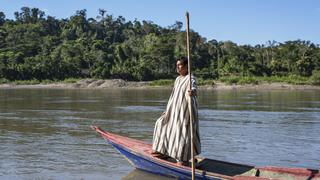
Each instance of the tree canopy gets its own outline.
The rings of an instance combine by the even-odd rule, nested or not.
[[[96,78],[121,78],[127,80],[152,80],[172,77],[176,75],[175,70],[176,59],[182,56],[186,56],[186,34],[182,27],[183,23],[179,22],[167,27],[162,27],[150,21],[126,21],[123,16],[115,17],[108,14],[106,10],[99,9],[97,18],[87,17],[86,10],[79,10],[72,16],[66,19],[57,19],[36,8],[22,7],[20,11],[14,13],[15,20],[7,19],[4,13],[0,11],[0,78],[11,80],[50,79],[81,78],[85,77]],[[303,40],[294,40],[281,43],[273,41],[269,41],[265,44],[253,46],[249,45],[239,45],[230,41],[207,40],[192,29],[190,33],[191,55],[194,73],[203,78],[217,78],[221,76],[270,76],[274,75],[283,76],[294,74],[309,77],[312,73],[320,70],[320,50],[319,45]]]

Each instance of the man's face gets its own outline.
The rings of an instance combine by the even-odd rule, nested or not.
[[[187,68],[185,67],[188,67],[184,65],[180,62],[182,61],[177,61],[176,66],[177,72],[181,75],[186,75],[187,73]]]

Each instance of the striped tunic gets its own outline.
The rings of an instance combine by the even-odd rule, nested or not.
[[[176,78],[172,92],[167,105],[165,113],[156,121],[153,138],[153,145],[152,147],[153,151],[159,152],[181,161],[188,161],[191,159],[190,134],[190,127],[189,121],[190,115],[188,107],[188,101],[191,99],[188,93],[189,85],[189,75],[183,76],[180,75]],[[201,148],[199,133],[198,117],[197,106],[197,101],[196,96],[192,96],[192,105],[194,136],[194,155],[200,154]],[[197,88],[195,79],[192,75],[192,89],[195,90]]]

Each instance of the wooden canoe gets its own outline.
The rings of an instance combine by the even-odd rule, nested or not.
[[[258,167],[247,165],[233,163],[198,157],[196,157],[197,162],[196,167],[197,167],[195,173],[196,179],[215,180],[225,179],[230,180],[279,180],[320,180],[320,175],[319,170],[312,169],[298,168],[272,167],[273,166],[262,167]],[[151,154],[152,148],[151,150],[152,145],[148,143],[104,131],[98,127],[94,126],[90,126],[96,131],[124,156],[135,168],[161,175],[168,176],[180,179],[191,179],[191,169],[190,165],[178,165],[175,160],[171,158],[159,158]]]

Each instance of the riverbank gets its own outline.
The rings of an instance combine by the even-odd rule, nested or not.
[[[96,89],[119,88],[142,88],[140,89],[147,88],[171,88],[173,85],[155,85],[150,81],[135,82],[127,81],[120,79],[105,80],[89,79],[81,79],[83,80],[78,80],[74,82],[65,82],[43,83],[38,84],[8,83],[0,84],[0,89],[8,88],[13,89],[11,88],[17,89],[22,88],[20,89],[35,88],[41,88],[72,89]],[[217,81],[216,81],[209,85],[200,85],[199,89],[225,90],[240,89],[246,89],[269,90],[279,90],[283,89],[296,90],[320,90],[320,86],[306,85],[295,85],[283,83],[267,83],[265,82],[257,84],[229,84]]]

